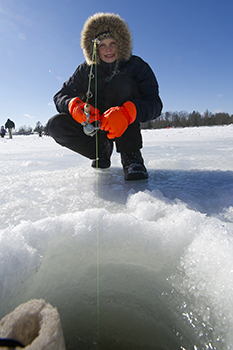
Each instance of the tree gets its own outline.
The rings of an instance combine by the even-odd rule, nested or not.
[[[35,132],[41,133],[44,129],[44,128],[39,120],[36,124],[36,128],[35,126],[34,131]]]
[[[201,114],[199,112],[194,111],[189,115],[188,119],[187,124],[187,126],[200,126],[201,124]]]
[[[217,113],[215,116],[215,123],[218,125],[226,125],[230,124],[230,117],[228,113],[224,113],[220,112],[222,113]]]
[[[24,125],[24,126],[19,127],[18,132],[19,135],[29,135],[31,134],[33,129],[31,128],[33,127],[29,126],[28,127]]]
[[[208,110],[208,108],[204,113],[202,120],[203,118],[203,125],[207,126],[211,125],[212,115]]]
[[[186,127],[187,125],[188,113],[185,111],[181,111],[180,113],[179,111],[180,121],[180,126],[182,127]]]
[[[172,116],[172,126],[175,127],[180,127],[181,125],[180,121],[180,117],[178,113],[173,113]]]

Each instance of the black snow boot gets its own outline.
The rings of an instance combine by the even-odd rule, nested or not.
[[[137,152],[121,153],[121,161],[122,163],[125,176],[124,175],[126,181],[137,180],[146,179],[148,178],[148,174],[146,168],[145,168],[143,159],[140,151],[135,151]]]
[[[93,160],[91,166],[94,168],[98,168],[105,169],[110,167],[111,166],[111,162],[110,159],[112,154],[113,148],[113,141],[106,140],[104,149],[103,150],[99,155],[99,158],[95,160]]]

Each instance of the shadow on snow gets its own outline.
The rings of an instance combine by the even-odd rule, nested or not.
[[[214,215],[223,213],[229,206],[233,205],[233,171],[225,171],[177,170],[149,170],[149,179],[138,181],[125,181],[123,177],[123,172],[121,168],[113,167],[107,170],[99,171],[98,182],[98,194],[102,199],[121,204],[125,204],[130,193],[148,190],[148,191],[159,190],[163,196],[172,200],[178,199],[187,204],[188,208],[194,210],[199,211],[208,215]]]

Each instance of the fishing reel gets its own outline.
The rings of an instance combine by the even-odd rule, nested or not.
[[[96,126],[92,125],[94,124],[89,123],[90,107],[90,106],[87,102],[84,107],[84,112],[86,116],[87,122],[83,122],[82,124],[83,126],[83,130],[85,134],[92,137],[99,131],[101,126],[99,121],[96,121]]]

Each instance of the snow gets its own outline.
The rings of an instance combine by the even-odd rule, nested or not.
[[[0,164],[1,168],[0,207],[1,219],[0,242],[0,319],[21,303],[34,298],[43,298],[57,308],[61,318],[67,349],[96,349],[99,342],[101,349],[232,349],[233,339],[233,304],[232,300],[233,276],[233,125],[225,126],[154,130],[143,130],[144,147],[142,153],[149,172],[149,180],[125,182],[119,155],[114,151],[112,158],[112,168],[105,170],[97,170],[90,167],[90,161],[58,145],[49,137],[40,138],[36,135],[0,139]]]

